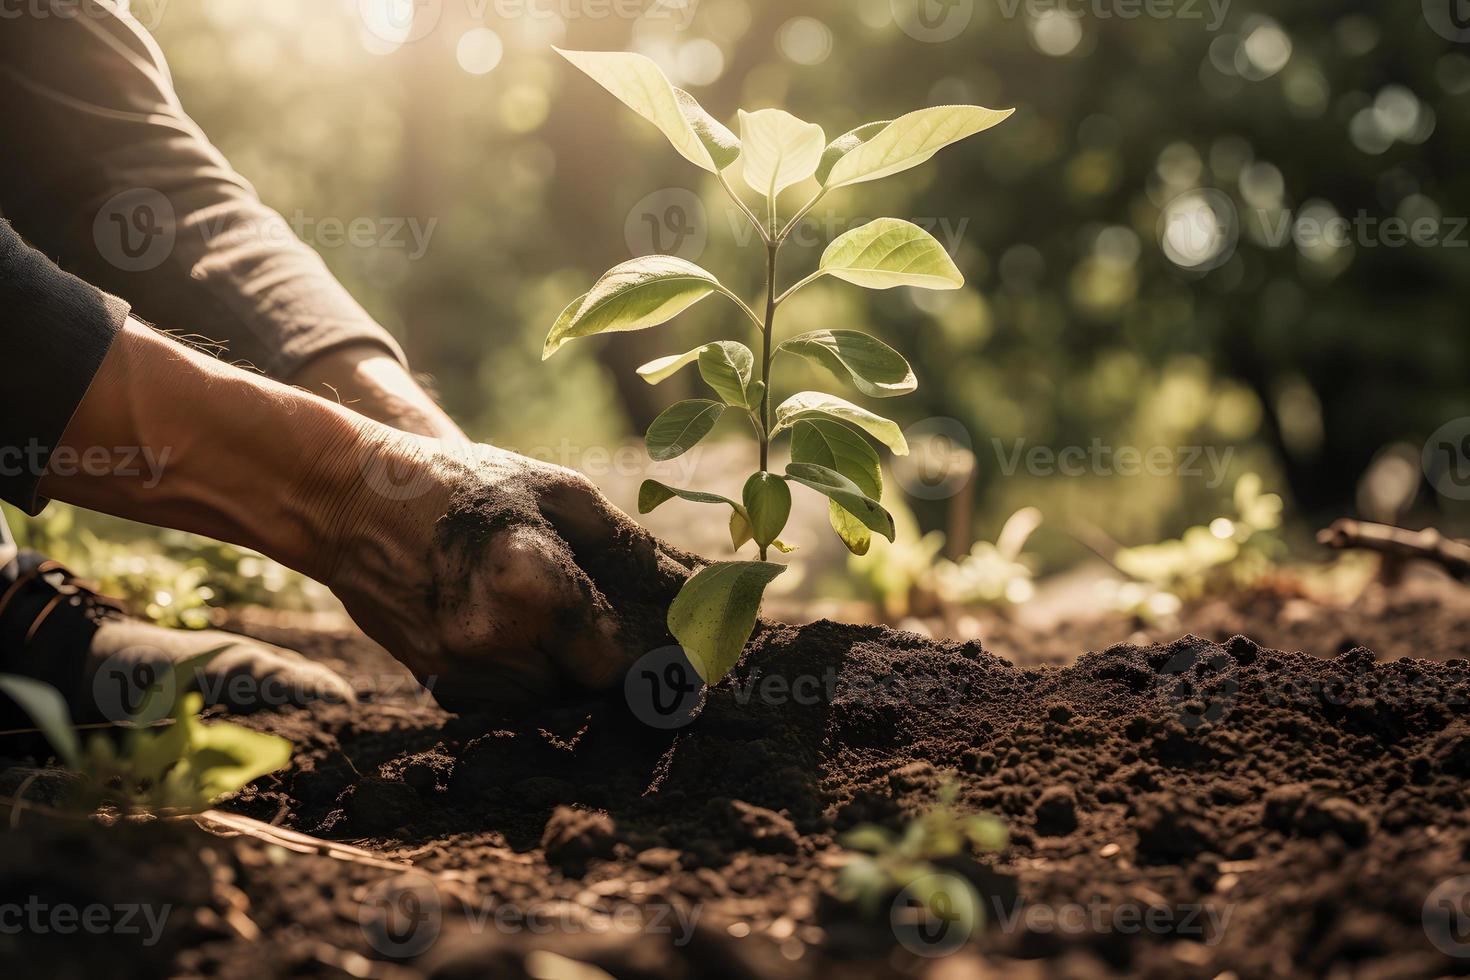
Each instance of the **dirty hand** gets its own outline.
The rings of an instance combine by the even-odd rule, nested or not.
[[[402,662],[450,710],[542,702],[551,697],[606,688],[620,682],[628,666],[659,638],[651,635],[694,561],[658,541],[610,504],[589,480],[573,471],[491,447],[379,433],[360,457],[361,491],[328,526],[341,529],[330,570],[323,577],[361,627]]]

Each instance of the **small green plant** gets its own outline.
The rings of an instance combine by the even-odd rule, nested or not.
[[[254,779],[289,765],[293,745],[286,739],[227,723],[203,724],[199,717],[204,701],[199,693],[182,694],[168,704],[164,691],[181,691],[196,670],[229,647],[221,647],[179,663],[168,678],[161,678],[148,688],[120,741],[98,731],[83,745],[61,693],[34,678],[0,674],[0,689],[29,715],[63,764],[79,777],[71,803],[88,812],[106,804],[125,810],[175,814],[199,812],[239,790]]]
[[[748,420],[758,444],[758,468],[745,483],[740,500],[648,480],[640,488],[639,511],[644,514],[672,499],[729,507],[731,541],[736,550],[753,541],[760,560],[713,563],[692,576],[669,609],[668,626],[706,682],[716,683],[733,667],[752,631],[764,590],[785,568],[767,561],[768,549],[790,550],[780,539],[791,509],[791,483],[827,496],[831,525],[852,553],[866,553],[874,533],[894,539],[893,520],[881,504],[882,483],[879,458],[867,436],[900,455],[909,451],[898,424],[838,396],[818,391],[797,391],[773,407],[771,368],[776,353],[807,360],[826,368],[868,397],[883,398],[914,392],[918,382],[906,360],[887,344],[853,329],[817,329],[774,343],[776,312],[792,295],[825,275],[872,289],[912,286],[931,289],[959,289],[964,279],[940,243],[914,223],[882,217],[838,236],[824,251],[816,270],[782,291],[776,283],[781,245],[811,209],[830,191],[897,173],[922,164],[944,147],[997,125],[1011,113],[972,106],[940,106],[864,125],[828,142],[822,128],[775,108],[739,112],[739,137],[705,111],[689,93],[672,86],[654,61],[634,53],[560,51],[564,57],[661,131],[684,158],[714,175],[757,232],[765,249],[763,313],[758,312],[707,271],[677,256],[651,255],[617,265],[563,310],[545,340],[543,360],[575,338],[658,326],[714,293],[729,299],[751,322],[759,339],[760,357],[742,342],[722,340],[655,360],[637,369],[643,380],[656,385],[692,363],[718,398],[688,399],[670,406],[653,421],[644,437],[649,454],[657,462],[675,458],[699,443],[729,408]],[[780,475],[770,471],[770,446],[781,435],[791,436],[791,462]],[[744,182],[759,198],[763,218],[736,193],[726,174],[739,161]],[[783,190],[815,184],[807,201],[789,214],[779,203]]]
[[[970,929],[983,921],[983,908],[970,882],[955,873],[945,871],[936,863],[967,856],[971,850],[996,853],[1003,851],[1009,843],[1008,829],[998,817],[981,814],[962,814],[955,805],[960,787],[948,780],[940,788],[936,806],[910,822],[900,836],[879,825],[863,824],[843,835],[840,843],[851,850],[863,852],[848,862],[839,873],[837,888],[839,897],[854,904],[865,917],[875,917],[896,893],[921,887],[925,892],[911,896],[939,911],[941,902],[947,915],[959,915],[961,924]]]
[[[1118,591],[1117,604],[1122,610],[1150,619],[1176,612],[1182,600],[1198,598],[1212,591],[1245,587],[1273,571],[1285,548],[1278,534],[1282,519],[1283,500],[1276,494],[1263,492],[1263,482],[1257,473],[1246,473],[1239,478],[1232,491],[1233,512],[1215,518],[1207,524],[1188,528],[1180,538],[1116,551],[1111,561],[1133,580]]]
[[[182,532],[147,528],[53,502],[41,516],[29,517],[3,506],[20,547],[35,550],[69,567],[103,594],[123,600],[129,611],[168,628],[207,629],[214,625],[219,610],[251,605],[302,611],[330,608],[332,599],[324,587],[252,551]]]

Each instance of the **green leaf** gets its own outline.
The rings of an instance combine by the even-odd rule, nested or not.
[[[853,150],[870,139],[890,124],[892,120],[884,120],[857,127],[831,141],[823,152],[821,160],[814,175],[818,182],[826,186],[831,172],[836,163]]]
[[[654,461],[665,461],[678,457],[695,445],[708,434],[725,410],[725,405],[711,399],[691,399],[678,402],[666,409],[650,424],[645,437],[645,443],[650,456]]]
[[[737,551],[747,543],[753,540],[754,534],[749,517],[742,505],[735,505],[729,520],[729,531],[733,550]]]
[[[655,480],[647,479],[640,487],[638,502],[639,514],[647,514],[669,500],[677,498],[692,502],[715,504],[724,504],[737,509],[741,506],[734,501],[721,495],[672,487]]]
[[[949,871],[934,871],[926,864],[923,868],[925,873],[915,874],[912,881],[906,885],[906,891],[917,901],[927,907],[930,915],[945,922],[957,935],[970,936],[984,923],[984,910],[973,886],[965,879]]]
[[[909,451],[907,442],[897,424],[838,397],[821,392],[805,391],[792,396],[776,408],[776,424],[773,436],[801,419],[826,417],[857,427],[882,443],[898,456],[907,455]]]
[[[790,514],[792,500],[789,486],[779,476],[766,472],[752,474],[744,486],[742,496],[754,540],[759,547],[766,548],[778,537],[785,526]]]
[[[791,457],[793,462],[816,464],[836,471],[853,482],[865,496],[875,501],[881,500],[882,488],[881,464],[877,454],[863,436],[842,424],[822,418],[799,419],[792,427]],[[834,501],[829,501],[829,523],[851,553],[865,555],[871,547],[871,531],[861,520]]]
[[[825,142],[825,134],[819,125],[807,123],[780,109],[769,108],[753,112],[739,111],[743,162],[743,176],[746,183],[754,190],[772,200],[783,190],[812,176],[820,162]]]
[[[861,392],[872,397],[889,397],[908,393],[917,389],[917,380],[907,361],[894,349],[867,334],[851,330],[818,330],[799,335],[780,344],[776,350],[800,356],[819,364],[838,376],[847,374]]]
[[[56,689],[40,681],[27,677],[7,674],[0,676],[0,691],[12,699],[35,724],[67,767],[73,770],[80,769],[81,752],[80,746],[65,699]]]
[[[629,107],[659,128],[678,152],[691,162],[708,171],[717,172],[729,166],[740,154],[740,142],[728,129],[709,116],[691,95],[673,86],[655,62],[640,54],[624,52],[571,51],[555,48],[560,54]]]
[[[673,256],[653,255],[630,260],[609,270],[586,295],[563,310],[545,341],[542,358],[547,359],[569,340],[602,333],[638,330],[661,324],[721,288],[714,276],[698,266]]]
[[[716,170],[723,171],[734,163],[740,156],[742,151],[740,139],[726,127],[707,112],[689,92],[674,86],[673,91],[686,121],[709,154]]]
[[[684,353],[662,356],[646,363],[636,369],[636,373],[651,385],[656,385],[669,378],[686,366],[696,361],[707,345],[703,345]]]
[[[863,493],[856,483],[834,470],[820,465],[794,462],[787,466],[785,475],[789,479],[822,493],[860,521],[868,528],[893,541],[896,532],[893,518],[881,505]]]
[[[748,407],[758,413],[766,393],[766,383],[758,379],[753,379],[747,391],[746,400]],[[759,418],[755,419],[759,424]]]
[[[746,346],[737,342],[723,341],[705,346],[698,358],[699,370],[702,378],[727,404],[738,407],[749,407],[747,400],[754,364],[754,355]]]
[[[1015,110],[994,110],[976,106],[939,106],[910,112],[886,124],[874,124],[856,129],[834,141],[823,158],[822,181],[825,187],[832,188],[878,179],[922,164],[944,147],[995,126],[1010,116]]]
[[[745,345],[730,341],[720,341],[699,347],[685,353],[660,357],[637,368],[636,373],[650,384],[659,384],[689,364],[698,361],[702,379],[730,405],[738,407],[751,407],[748,396],[752,386],[751,376],[754,363],[754,355]]]
[[[752,631],[764,591],[770,582],[786,570],[784,566],[766,562],[740,561],[709,565],[699,571],[686,582],[670,607],[667,622],[670,631],[684,649],[690,661],[707,684],[714,684],[727,675],[737,662]]]
[[[207,726],[200,724],[194,734],[190,753],[185,760],[199,788],[200,796],[210,803],[237,792],[256,778],[286,767],[291,761],[292,743],[284,738],[254,731],[234,724],[218,723]]]
[[[818,274],[831,275],[867,288],[884,289],[900,286],[913,286],[935,290],[957,289],[963,285],[963,277],[948,254],[936,239],[913,223],[893,218],[880,218],[847,232],[831,242],[821,257]]]

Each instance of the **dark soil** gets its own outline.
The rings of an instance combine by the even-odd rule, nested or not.
[[[594,977],[581,963],[619,978],[1046,975],[1413,977],[1469,971],[1470,845],[1470,667],[1462,656],[1470,617],[1444,600],[1382,598],[1371,637],[1395,662],[1346,641],[1347,612],[1261,596],[1234,610],[1212,604],[1190,612],[1183,627],[1202,635],[1086,653],[1066,667],[1018,667],[977,644],[942,644],[885,629],[824,623],[761,629],[733,677],[706,696],[683,727],[656,729],[645,694],[559,707],[528,720],[449,714],[400,683],[401,671],[356,634],[264,632],[371,682],[381,693],[359,706],[325,705],[248,716],[243,723],[293,738],[298,752],[290,771],[257,782],[230,809],[414,865],[402,874],[168,824],[104,828],[27,813],[9,833],[0,867],[0,903],[32,896],[53,903],[171,903],[160,942],[144,947],[136,936],[0,935],[0,957],[31,975]],[[950,957],[928,959],[897,940],[887,907],[869,921],[833,897],[842,831],[869,821],[897,829],[932,805],[948,771],[958,783],[961,809],[1002,815],[1013,833],[1006,853],[953,864],[980,885],[989,923]],[[1309,653],[1280,653],[1232,632],[1277,639],[1288,629],[1310,632]]]

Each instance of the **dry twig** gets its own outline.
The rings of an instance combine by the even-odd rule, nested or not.
[[[1373,551],[1397,559],[1419,559],[1437,564],[1462,581],[1470,581],[1470,544],[1447,537],[1434,528],[1412,531],[1386,525],[1342,519],[1317,534],[1319,543],[1335,549],[1360,549]]]

